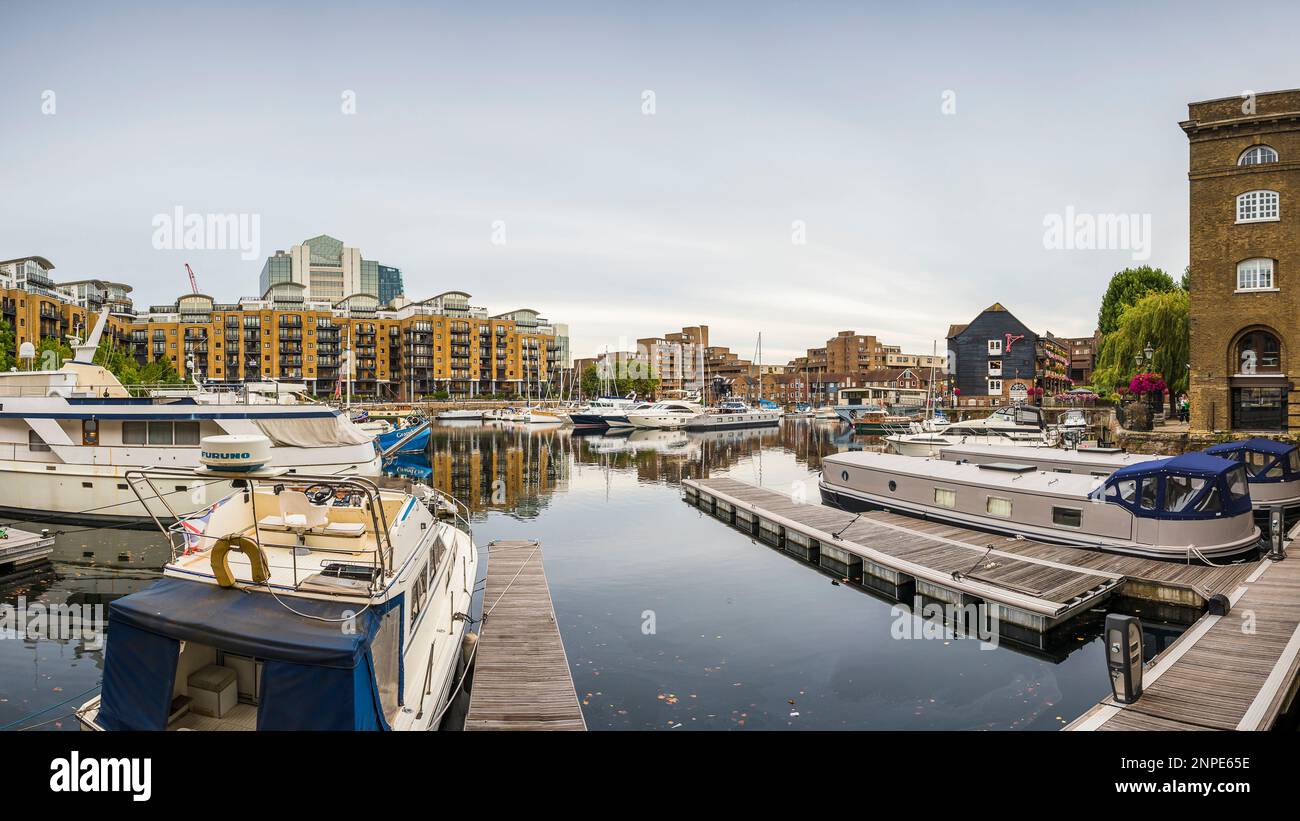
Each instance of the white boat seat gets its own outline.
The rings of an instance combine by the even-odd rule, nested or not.
[[[330,522],[324,526],[314,531],[326,535],[358,538],[364,535],[366,531],[366,527],[363,523],[357,522]]]
[[[258,527],[263,529],[272,530],[286,530],[288,529],[282,517],[278,515],[269,515],[258,521]]]

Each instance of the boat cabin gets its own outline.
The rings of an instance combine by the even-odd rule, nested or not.
[[[1117,469],[1093,494],[1093,498],[1124,507],[1136,517],[1166,520],[1207,519],[1236,516],[1251,511],[1251,498],[1245,470],[1239,463],[1200,453],[1189,453],[1170,458],[1147,461]]]

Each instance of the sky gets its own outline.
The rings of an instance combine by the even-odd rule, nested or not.
[[[764,362],[783,362],[845,329],[921,353],[996,300],[1040,333],[1090,335],[1107,280],[1115,270],[1148,263],[1180,276],[1188,260],[1186,103],[1299,85],[1300,52],[1265,37],[1300,22],[1295,5],[1198,3],[493,3],[90,3],[0,2],[0,259],[39,254],[53,261],[55,281],[100,277],[133,284],[137,307],[169,303],[190,289],[183,263],[194,266],[201,291],[223,302],[256,295],[264,257],[324,232],[403,272],[410,298],[463,289],[493,314],[527,306],[569,326],[575,357],[620,347],[688,325],[708,324],[712,341],[750,357],[762,332]],[[239,214],[260,230],[219,247],[166,248],[156,228],[179,207],[185,215]],[[1049,237],[1054,220],[1118,217],[1135,232],[1092,243]]]

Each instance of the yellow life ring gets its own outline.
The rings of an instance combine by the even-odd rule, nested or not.
[[[254,540],[245,536],[235,535],[218,539],[211,552],[211,567],[220,586],[224,588],[234,587],[237,581],[230,569],[228,555],[231,550],[242,552],[248,557],[251,568],[251,576],[253,583],[260,584],[269,580],[270,574],[265,554],[258,543]]]

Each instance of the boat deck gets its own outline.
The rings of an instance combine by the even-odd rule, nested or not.
[[[465,725],[465,730],[586,730],[586,726],[555,617],[540,544],[534,541],[493,541],[487,548],[488,569],[483,607],[485,613],[478,640],[470,699]]]
[[[0,541],[0,572],[6,572],[44,559],[52,553],[55,540],[54,536],[35,533],[12,527],[0,528],[0,533],[4,534]]]
[[[978,600],[995,606],[1000,620],[1031,630],[1046,631],[1099,604],[1115,592],[1175,605],[1203,608],[1213,596],[1231,594],[1259,565],[1258,561],[1215,567],[1124,556],[1009,537],[883,511],[855,514],[728,478],[683,481],[686,501],[768,542],[803,554],[809,560],[850,575],[859,572],[890,584],[901,595],[914,586],[917,593],[962,605]]]

